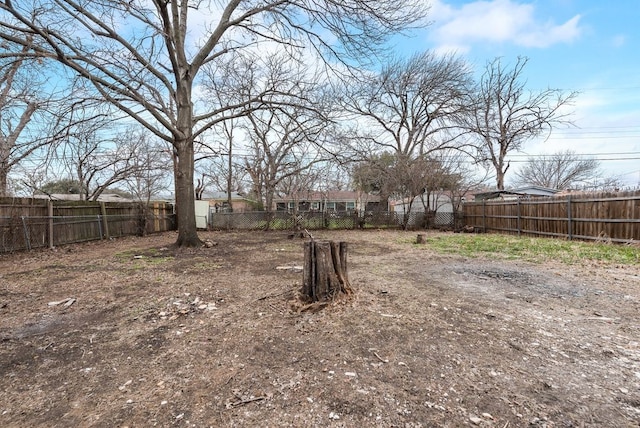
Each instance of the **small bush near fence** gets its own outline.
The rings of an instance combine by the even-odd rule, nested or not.
[[[161,232],[175,229],[175,218],[172,205],[164,203],[153,203],[148,206],[137,203],[104,203],[85,201],[52,201],[24,198],[0,198],[0,253],[44,247],[52,247],[71,243],[133,235]]]
[[[233,213],[211,213],[209,225],[212,230],[296,230],[347,229],[400,228],[405,225],[403,214],[391,212],[369,212],[359,213],[351,211],[347,212],[306,212],[292,213],[280,211],[270,213],[269,212],[257,212]],[[431,228],[448,228],[452,229],[462,224],[460,215],[455,215],[451,213],[429,213],[417,212],[408,214],[406,224],[408,228],[414,229]]]

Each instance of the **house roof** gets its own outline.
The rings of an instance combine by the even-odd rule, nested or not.
[[[36,194],[32,198],[41,199],[59,200],[76,201],[83,200],[84,195],[76,194]],[[108,193],[103,193],[98,196],[97,201],[102,202],[133,202],[133,200],[129,198],[124,197],[118,194]]]
[[[504,190],[494,189],[483,192],[475,193],[475,200],[483,200],[494,199],[505,195],[521,197],[522,196],[552,196],[559,192],[559,190],[533,185]]]
[[[509,190],[515,193],[520,193],[530,195],[535,195],[550,196],[554,195],[559,192],[559,190],[535,185],[529,185]]]
[[[205,192],[202,196],[202,200],[224,201],[228,201],[228,192]],[[237,192],[231,192],[231,201],[245,200],[249,200],[245,195]]]
[[[364,202],[380,202],[380,196],[361,192],[347,191],[328,191],[324,192],[316,191],[305,191],[303,192],[297,192],[292,194],[277,198],[274,199],[279,202],[296,200],[297,201],[321,201],[342,202],[346,202],[358,200],[362,200]]]

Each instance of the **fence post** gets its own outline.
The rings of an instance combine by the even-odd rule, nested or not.
[[[103,220],[104,237],[107,239],[110,239],[110,236],[108,224],[106,211],[106,207],[105,202],[100,202],[100,207],[101,213]],[[102,233],[101,236],[102,238]]]
[[[571,201],[571,195],[568,195],[567,202],[567,223],[568,227],[567,234],[569,240],[572,240],[572,222]]]
[[[98,226],[99,228],[100,239],[103,239],[103,231],[101,219],[101,215],[97,215]]]
[[[483,228],[483,232],[485,233],[487,232],[486,225],[486,200],[483,199],[483,209],[482,216]]]
[[[21,218],[23,226],[23,230],[25,242],[27,246],[27,248],[30,252],[31,248],[30,239],[28,229],[25,218],[25,216],[21,216]]]
[[[517,204],[517,235],[520,236],[521,236],[521,202],[519,198],[518,197]]]
[[[54,248],[54,217],[53,219],[54,210],[53,203],[50,199],[47,203],[48,215],[48,226],[49,248],[52,249]]]

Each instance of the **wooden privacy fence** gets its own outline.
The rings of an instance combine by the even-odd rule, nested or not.
[[[472,226],[477,230],[488,232],[493,231],[517,234],[559,237],[568,239],[601,240],[624,243],[640,240],[640,191],[613,193],[568,195],[559,197],[522,199],[510,201],[487,201],[467,203],[463,204],[464,221],[467,226]]]
[[[70,243],[133,235],[161,232],[175,229],[175,218],[172,205],[167,203],[152,203],[148,205],[137,203],[77,201],[54,201],[26,198],[0,198],[0,253],[43,247],[52,247]]]

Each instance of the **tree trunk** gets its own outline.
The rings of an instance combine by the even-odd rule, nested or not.
[[[0,197],[4,197],[9,196],[8,189],[8,171],[4,170],[6,169],[1,167],[4,165],[0,165]]]
[[[506,173],[510,165],[508,161],[505,167],[504,160],[504,156],[506,156],[506,153],[503,153],[504,149],[505,148],[501,149],[500,157],[496,160],[494,160],[494,164],[496,171],[496,182],[498,190],[504,190],[504,182]],[[500,147],[504,147],[502,142]]]
[[[347,242],[342,242],[338,243],[331,241],[311,241],[305,243],[304,252],[304,266],[302,294],[305,299],[310,302],[322,302],[331,300],[343,294],[348,295],[352,294],[352,289],[349,282],[347,272]]]
[[[186,64],[179,74],[181,78],[177,80],[176,95],[177,120],[176,125],[178,132],[173,135],[175,139],[173,145],[178,158],[174,158],[177,163],[175,175],[176,185],[175,183],[177,212],[178,234],[176,245],[180,247],[197,247],[202,245],[202,241],[198,238],[197,231],[195,213],[194,165],[193,118],[193,107],[191,101],[191,89],[190,70]]]
[[[195,198],[193,178],[194,178],[194,158],[193,145],[182,142],[177,149],[177,162],[175,178],[176,182],[175,186],[176,190],[176,203],[177,207],[176,214],[177,218],[178,234],[176,245],[182,247],[197,247],[203,245],[197,234],[195,212]]]
[[[275,191],[268,187],[264,193],[265,200],[265,204],[264,209],[266,213],[266,218],[267,222],[265,226],[265,230],[270,230],[272,225],[271,224],[274,218],[274,211],[272,206],[274,197],[274,192]]]
[[[496,179],[497,189],[500,190],[504,190],[504,173],[501,169],[497,169],[496,172]]]

